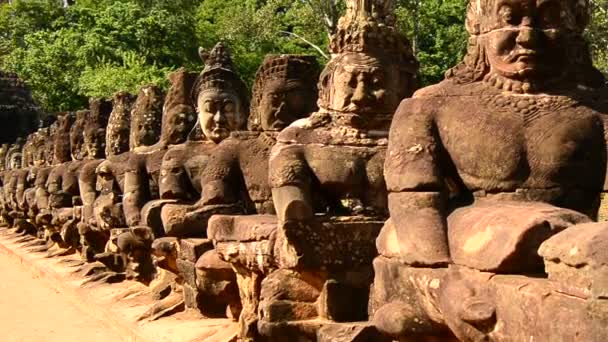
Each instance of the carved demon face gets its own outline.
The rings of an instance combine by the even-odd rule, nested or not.
[[[306,116],[315,110],[316,89],[311,87],[301,80],[294,80],[274,79],[265,84],[258,110],[261,128],[265,131],[280,131],[294,121]]]
[[[229,136],[230,132],[241,129],[244,125],[246,120],[246,116],[243,112],[243,106],[238,96],[230,92],[214,90],[208,90],[199,94],[197,104],[199,119],[204,135],[213,142],[218,143]]]
[[[361,115],[384,113],[392,113],[397,107],[401,99],[398,92],[399,78],[399,73],[387,63],[365,54],[359,53],[346,53],[331,63],[335,63],[333,75],[323,75],[321,80],[323,89],[329,92],[327,102],[328,109],[344,113],[349,113]]]
[[[494,13],[495,29],[485,34],[484,40],[488,59],[492,71],[505,77],[517,79],[528,79],[543,76],[559,74],[566,62],[566,44],[564,40],[564,26],[569,18],[573,18],[573,14],[568,10],[569,6],[563,6],[565,2],[557,0],[500,0],[495,3]]]
[[[188,133],[192,130],[195,120],[195,114],[190,106],[179,106],[179,108],[175,108],[176,113],[170,113],[170,115],[164,114],[167,115],[167,120],[165,128],[167,131],[167,143],[172,144],[178,144],[182,143],[186,140]]]
[[[85,133],[85,151],[88,158],[95,159],[103,158],[105,154],[105,146],[106,132],[104,128],[89,128]]]

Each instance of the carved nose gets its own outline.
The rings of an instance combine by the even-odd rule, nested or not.
[[[364,83],[365,82],[358,82],[357,87],[355,90],[351,99],[352,103],[353,103],[359,106],[363,104],[368,101],[371,97],[371,93],[370,95]]]
[[[213,119],[215,123],[221,123],[225,121],[225,118],[223,114],[219,110],[214,114]]]
[[[527,27],[521,28],[516,39],[517,44],[524,47],[533,46],[536,44],[537,38],[537,33],[535,29]]]

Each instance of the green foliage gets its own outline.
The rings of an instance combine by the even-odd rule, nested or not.
[[[464,27],[464,20],[466,8],[466,1],[458,0],[400,0],[397,8],[398,28],[411,40],[417,58],[420,64],[420,77],[423,85],[433,84],[441,81],[446,70],[455,65],[460,61],[466,51],[466,47],[468,34]]]
[[[135,92],[142,84],[157,83],[166,86],[166,74],[182,65],[191,70],[200,70],[202,65],[197,53],[199,45],[208,51],[220,40],[226,41],[233,53],[233,59],[242,77],[251,85],[257,68],[266,54],[295,53],[316,55],[322,64],[326,61],[328,37],[344,10],[344,0],[78,0],[75,5],[63,9],[62,0],[15,0],[10,4],[0,4],[0,68],[16,72],[28,82],[36,99],[46,110],[74,110],[86,105],[88,96],[110,97],[115,91],[124,90]],[[467,0],[397,0],[397,26],[412,42],[421,67],[420,72],[423,86],[441,81],[445,71],[461,60],[466,48],[467,34],[463,25]],[[608,73],[608,0],[591,0],[592,20],[586,33],[595,63],[603,72]]]
[[[151,82],[166,84],[164,80],[169,71],[180,66],[194,68],[199,66],[194,28],[194,18],[191,14],[195,2],[189,0],[175,1],[79,1],[78,5],[63,9],[60,2],[45,0],[26,1],[19,0],[13,5],[2,5],[0,13],[0,25],[11,21],[15,15],[27,17],[22,25],[6,24],[6,39],[0,39],[10,52],[2,54],[1,67],[14,71],[27,80],[33,91],[34,97],[48,110],[74,110],[86,105],[88,96],[109,97],[118,90],[136,91],[137,86]],[[17,12],[26,4],[35,10]]]
[[[319,19],[313,15],[313,9],[304,2],[289,0],[269,0],[265,1],[243,0],[205,0],[197,10],[197,27],[196,31],[203,48],[210,49],[217,41],[222,40],[226,41],[232,50],[234,61],[243,78],[251,84],[256,71],[266,54],[273,53],[295,53],[321,55],[312,45],[319,46],[325,51],[327,39],[327,34]]]
[[[155,84],[167,88],[168,82],[166,75],[170,69],[147,64],[144,58],[138,56],[133,52],[128,52],[123,55],[123,60],[122,64],[117,64],[113,62],[102,61],[94,68],[87,65],[79,80],[80,92],[89,96],[98,97],[105,97],[109,94],[112,94],[119,90],[127,91],[136,95],[140,87],[149,84]]]
[[[599,69],[608,77],[608,0],[591,0],[591,21],[588,27],[587,34],[587,38],[590,43],[590,47],[594,63],[595,66]]]

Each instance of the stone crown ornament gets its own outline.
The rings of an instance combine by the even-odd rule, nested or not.
[[[394,28],[395,21],[394,12],[394,0],[346,0],[347,12],[339,21],[337,31],[331,38],[330,49],[333,54],[339,54],[349,52],[377,53],[389,55],[398,59],[396,63],[404,63],[406,67],[411,68],[415,72],[417,65],[413,57],[409,41]]]
[[[193,102],[196,103],[196,99],[201,92],[211,90],[223,91],[224,90],[234,89],[239,97],[245,101],[247,98],[247,87],[235,71],[234,65],[228,47],[222,42],[218,42],[208,55],[203,52],[205,51],[199,48],[199,54],[205,65],[203,70],[197,79],[193,88]]]

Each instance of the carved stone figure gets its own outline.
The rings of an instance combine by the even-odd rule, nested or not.
[[[70,130],[76,119],[75,113],[58,113],[56,125],[52,136],[53,150],[52,166],[49,171],[44,187],[37,187],[37,197],[38,207],[40,211],[36,219],[37,226],[44,231],[44,238],[57,240],[58,232],[50,226],[53,216],[52,209],[58,207],[64,194],[60,193],[61,177],[65,168],[67,163],[71,160],[70,137]],[[65,204],[71,204],[71,199]],[[69,200],[64,199],[64,203]]]
[[[228,50],[222,43],[218,43],[210,53],[204,57],[205,67],[188,92],[183,92],[176,99],[182,108],[179,111],[195,115],[195,106],[198,113],[198,120],[187,141],[182,144],[171,146],[164,156],[161,168],[160,185],[160,200],[148,202],[142,211],[143,222],[152,229],[157,238],[165,236],[182,238],[182,240],[171,244],[165,243],[169,238],[161,238],[155,241],[155,255],[163,257],[165,265],[176,265],[172,268],[160,267],[157,278],[162,280],[167,273],[179,274],[184,281],[171,286],[178,289],[160,303],[158,310],[175,305],[175,302],[185,301],[185,307],[198,309],[207,316],[225,315],[227,305],[221,303],[227,300],[238,303],[238,299],[224,295],[236,287],[229,280],[232,273],[228,264],[223,265],[223,272],[209,274],[207,279],[214,279],[226,285],[212,285],[208,282],[201,285],[215,294],[198,292],[195,271],[195,264],[200,256],[213,248],[212,243],[205,239],[183,239],[189,237],[205,237],[205,227],[199,225],[202,219],[196,210],[201,208],[196,203],[200,197],[201,187],[201,176],[210,155],[221,141],[228,137],[230,132],[245,128],[249,106],[245,85],[235,72]],[[174,245],[175,252],[180,245],[180,252],[168,253],[161,246]],[[214,207],[215,212],[223,212],[223,207]],[[222,262],[214,259],[210,261],[215,265],[214,261]]]
[[[201,184],[201,173],[205,166],[210,155],[220,141],[228,137],[231,131],[243,129],[247,121],[247,113],[249,106],[245,85],[235,72],[228,50],[222,43],[218,43],[205,59],[205,67],[193,86],[192,95],[198,114],[198,121],[184,144],[172,146],[164,156],[161,168],[160,187],[160,201],[148,203],[142,214],[144,223],[152,228],[157,236],[201,236],[199,227],[195,228],[189,224],[193,220],[188,216],[179,216],[197,208],[192,206],[200,198]],[[172,202],[176,204],[166,204]]]
[[[417,91],[413,98],[402,102],[392,123],[385,169],[390,214],[376,242],[380,255],[374,262],[375,277],[371,308],[377,328],[394,339],[455,335],[461,341],[486,340],[493,341],[575,339],[600,342],[608,336],[608,330],[599,315],[608,309],[608,304],[593,292],[601,286],[598,281],[588,288],[578,284],[590,274],[600,278],[595,266],[606,253],[591,253],[600,241],[605,241],[606,224],[578,225],[595,219],[606,173],[606,117],[608,106],[603,77],[592,65],[582,33],[588,20],[588,1],[501,2],[471,0],[467,12],[466,27],[470,34],[469,49],[464,61],[448,72],[443,82]],[[499,274],[543,274],[546,269],[548,279]]]
[[[276,234],[259,230],[269,242],[265,253],[262,245],[256,253],[270,255],[264,269],[271,271],[250,277],[250,288],[259,289],[252,297],[259,299],[259,333],[272,339],[301,334],[308,328],[302,321],[320,318],[321,322],[312,330],[316,332],[325,323],[363,320],[367,315],[368,288],[371,282],[371,262],[376,253],[373,242],[386,216],[386,193],[382,170],[387,144],[388,129],[393,114],[401,99],[412,94],[416,84],[417,63],[412,54],[409,42],[394,29],[393,5],[393,1],[375,1],[349,0],[348,13],[340,20],[338,30],[329,43],[333,57],[320,75],[318,110],[308,118],[295,122],[280,133],[270,155],[269,176],[278,222]],[[230,234],[246,236],[245,226],[239,227],[236,217]],[[256,322],[254,317],[241,324],[252,326]],[[287,311],[285,315],[278,314],[280,306]],[[268,222],[259,222],[260,227],[266,227]]]
[[[202,178],[202,193],[200,213],[213,213],[220,206],[232,206],[236,214],[253,214],[270,215],[274,214],[274,209],[268,175],[268,161],[271,149],[276,142],[277,134],[294,121],[305,117],[316,110],[318,66],[314,57],[310,56],[284,55],[267,56],[257,72],[253,90],[253,99],[249,123],[249,132],[234,132],[231,137],[222,142],[214,152],[209,161]],[[197,263],[198,271],[208,277],[199,279],[199,283],[206,283],[218,277],[208,276],[214,273],[221,273],[223,267],[217,252],[206,252]],[[234,267],[238,270],[240,282],[252,273],[245,267],[236,263]],[[255,308],[249,308],[249,303],[244,301],[245,309],[241,321]],[[206,228],[208,219],[202,220],[205,216],[201,215],[196,226]],[[251,217],[250,221],[254,227],[257,217]],[[245,295],[246,291],[241,288],[241,294]],[[232,304],[227,300],[223,306]]]
[[[18,224],[22,221],[23,217],[20,211],[19,205],[18,190],[19,183],[23,184],[27,176],[27,171],[22,169],[22,151],[25,143],[23,139],[18,138],[15,143],[10,146],[6,155],[6,162],[4,176],[4,188],[3,186],[5,204],[9,219],[10,226],[16,228],[19,233],[25,233],[20,229]]]
[[[46,184],[47,179],[50,171],[49,166],[53,155],[48,153],[49,140],[51,140],[51,126],[56,120],[56,116],[50,115],[40,122],[40,128],[34,134],[31,147],[31,162],[28,168],[27,185],[24,191],[25,207],[27,220],[32,224],[35,224],[37,215],[41,212],[38,207],[38,199],[36,194],[38,186]]]
[[[109,121],[111,126],[106,137],[106,146],[112,145],[112,153],[120,152],[119,146],[124,146],[124,125],[126,121],[130,123],[129,144],[132,150],[119,154],[110,156],[96,168],[98,196],[93,204],[94,224],[79,224],[79,231],[87,250],[83,255],[88,261],[97,260],[101,261],[113,271],[124,271],[124,258],[117,253],[116,246],[116,238],[123,232],[128,231],[123,208],[123,199],[127,186],[126,174],[129,169],[129,162],[140,149],[157,143],[160,132],[162,116],[162,91],[156,86],[150,85],[141,88],[135,104],[130,105],[130,96],[119,94],[115,97],[115,105]],[[128,112],[131,107],[130,117],[128,121],[124,117]]]
[[[134,96],[125,92],[120,92],[114,95],[107,123],[107,127],[104,131],[105,158],[90,162],[85,165],[79,177],[79,187],[82,200],[81,220],[77,225],[80,238],[81,254],[84,260],[93,261],[96,254],[103,253],[110,234],[110,226],[103,225],[111,220],[113,227],[124,227],[124,216],[122,211],[121,199],[124,180],[124,171],[120,171],[128,159],[130,128],[131,107],[134,101]],[[108,111],[110,104],[99,105],[99,113]],[[91,125],[90,130],[97,129],[97,139],[101,139],[102,131]],[[107,209],[98,210],[103,207]]]

